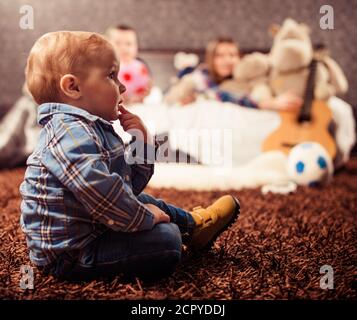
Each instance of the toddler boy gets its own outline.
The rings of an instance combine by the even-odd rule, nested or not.
[[[139,117],[127,110],[122,104],[122,94],[126,89],[118,80],[119,62],[111,44],[97,33],[60,31],[46,34],[36,41],[29,55],[26,68],[26,83],[33,97],[38,104],[38,121],[42,128],[37,146],[27,161],[27,169],[20,190],[23,200],[21,204],[21,227],[26,236],[31,261],[42,270],[58,277],[74,280],[123,273],[128,276],[136,276],[153,279],[171,274],[180,260],[182,239],[194,250],[208,248],[220,233],[228,227],[239,214],[239,201],[229,195],[222,197],[207,208],[198,207],[188,212],[142,192],[153,174],[157,146]],[[136,141],[127,148],[110,123],[118,118],[125,131],[135,134]]]

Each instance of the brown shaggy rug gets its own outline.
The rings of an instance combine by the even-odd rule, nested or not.
[[[259,189],[236,191],[230,191],[240,199],[242,205],[241,216],[232,227],[220,236],[210,251],[203,254],[184,261],[173,275],[156,283],[147,284],[137,279],[133,282],[125,282],[120,275],[114,278],[80,283],[61,282],[50,276],[43,276],[35,269],[34,290],[22,290],[19,285],[21,265],[30,264],[24,238],[19,227],[19,210],[20,200],[18,187],[23,178],[24,168],[0,171],[0,298],[7,299],[196,299],[356,299],[356,257],[357,239],[356,234],[357,196],[357,159],[352,159],[345,169],[336,174],[332,184],[322,188],[299,188],[296,193],[288,195],[262,195]],[[147,192],[187,209],[197,205],[206,205],[224,193],[218,191],[206,192],[187,191],[183,192],[172,189],[153,189],[147,188]],[[334,289],[326,290],[320,289],[320,267],[326,264],[331,265],[334,272]]]

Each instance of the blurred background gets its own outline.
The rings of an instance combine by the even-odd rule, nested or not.
[[[24,79],[24,67],[28,53],[35,40],[44,33],[57,30],[84,30],[102,33],[109,25],[128,24],[137,30],[139,37],[140,55],[148,64],[152,71],[155,84],[164,90],[169,84],[168,80],[175,72],[173,65],[173,54],[179,50],[202,53],[208,41],[218,36],[230,36],[239,42],[243,52],[255,50],[268,51],[272,43],[272,38],[269,34],[269,28],[272,23],[281,24],[286,17],[290,16],[298,21],[308,24],[312,31],[313,44],[325,44],[330,51],[331,55],[340,65],[345,72],[350,85],[349,92],[342,98],[353,105],[356,115],[357,93],[354,87],[357,80],[357,65],[354,60],[357,55],[355,41],[357,33],[357,1],[338,0],[328,2],[334,8],[334,30],[321,30],[319,24],[321,15],[319,9],[326,1],[314,0],[286,1],[274,0],[155,0],[0,0],[0,68],[1,72],[0,83],[0,118],[21,94],[21,90]],[[21,15],[19,10],[22,5],[31,5],[34,10],[34,29],[23,30],[18,26]]]
[[[357,198],[357,156],[350,157],[350,152],[355,142],[353,114],[357,120],[357,41],[357,0],[259,0],[0,0],[0,253],[0,297],[12,299],[177,299],[356,299],[355,281],[356,269],[351,256],[355,255]],[[328,153],[323,158],[319,149],[302,146],[289,161],[278,153],[261,153],[262,142],[280,123],[279,113],[218,101],[199,100],[188,106],[167,106],[163,103],[144,103],[130,106],[145,120],[151,120],[164,136],[169,135],[169,148],[175,162],[177,154],[192,155],[184,143],[175,144],[175,132],[190,133],[191,128],[199,133],[207,129],[220,133],[227,129],[230,134],[228,158],[233,160],[234,167],[212,166],[204,157],[206,148],[213,144],[212,155],[224,155],[218,143],[208,143],[198,134],[193,137],[202,152],[196,158],[201,165],[172,164],[158,163],[148,189],[150,194],[186,209],[199,205],[206,207],[211,200],[229,191],[244,204],[240,218],[214,245],[212,252],[207,252],[193,263],[186,261],[173,278],[154,286],[141,288],[140,282],[127,286],[116,280],[110,283],[97,280],[88,286],[59,282],[52,277],[36,276],[35,290],[24,290],[19,287],[19,269],[29,264],[24,236],[19,225],[20,194],[19,186],[24,177],[25,163],[38,141],[37,106],[32,98],[22,92],[26,60],[33,43],[44,33],[61,30],[78,30],[102,33],[110,26],[129,25],[137,31],[139,42],[139,57],[149,66],[155,87],[165,93],[177,71],[174,66],[174,55],[180,51],[197,54],[202,59],[208,42],[220,36],[231,37],[239,43],[242,55],[253,51],[269,52],[273,42],[270,30],[272,24],[281,24],[288,16],[309,26],[313,44],[327,47],[332,58],[340,65],[348,80],[349,90],[338,98],[334,96],[330,106],[334,107],[338,131],[335,136],[338,146],[343,152],[338,155],[335,168],[341,168],[334,177],[333,183],[325,186],[331,173]],[[320,29],[320,7],[326,4],[332,6],[334,13],[334,30]],[[332,265],[336,278],[334,290],[321,290],[322,268]],[[19,24],[24,14],[20,10],[26,5],[33,7],[34,29],[22,29]],[[296,177],[306,180],[295,182],[315,186],[315,188],[299,187],[295,193],[296,183],[291,183]],[[287,175],[288,163],[292,176]],[[319,178],[322,186],[316,187]]]

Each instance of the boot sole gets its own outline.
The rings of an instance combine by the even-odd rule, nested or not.
[[[232,225],[239,216],[240,214],[240,204],[239,200],[235,197],[233,197],[234,200],[236,204],[236,207],[234,213],[231,218],[228,222],[223,228],[219,230],[214,234],[212,238],[205,246],[198,248],[192,248],[192,251],[195,253],[199,252],[197,251],[202,251],[209,250],[220,234],[227,230],[228,228],[232,226]]]

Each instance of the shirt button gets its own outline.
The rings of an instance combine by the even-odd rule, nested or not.
[[[114,223],[115,222],[111,219],[108,220],[108,225],[113,225]]]

